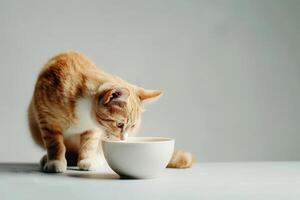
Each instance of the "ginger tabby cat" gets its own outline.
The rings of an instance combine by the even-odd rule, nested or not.
[[[29,126],[33,138],[36,143],[46,149],[47,153],[41,160],[41,170],[45,172],[65,172],[67,165],[77,165],[82,170],[93,170],[99,168],[104,161],[100,139],[102,137],[120,138],[121,134],[128,133],[131,137],[139,126],[144,102],[161,96],[161,91],[146,90],[131,84],[115,76],[98,69],[90,60],[81,53],[71,51],[62,53],[49,60],[40,73],[36,83],[34,93],[28,111]],[[179,151],[175,151],[168,167],[181,168],[191,167],[192,163],[192,157],[190,153]]]

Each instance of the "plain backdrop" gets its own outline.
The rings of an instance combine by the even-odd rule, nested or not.
[[[83,52],[100,67],[107,71],[118,75],[132,83],[151,89],[160,89],[164,91],[164,96],[153,104],[147,105],[147,110],[144,114],[140,135],[168,136],[175,138],[177,148],[184,149],[193,152],[198,161],[244,161],[277,160],[300,160],[300,27],[300,1],[284,1],[267,0],[247,1],[243,0],[231,1],[154,0],[148,1],[73,1],[50,1],[28,0],[24,1],[0,0],[0,119],[1,123],[0,148],[0,162],[37,162],[44,152],[32,142],[27,125],[26,110],[32,94],[36,78],[42,65],[53,55],[66,50],[75,50]]]

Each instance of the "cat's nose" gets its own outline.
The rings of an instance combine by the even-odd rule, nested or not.
[[[122,140],[126,140],[127,136],[128,136],[127,132],[122,133],[120,135],[120,139]]]

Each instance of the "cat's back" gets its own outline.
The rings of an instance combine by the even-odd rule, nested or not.
[[[42,69],[38,77],[35,88],[35,93],[45,92],[51,96],[56,95],[62,96],[61,92],[70,92],[83,82],[86,74],[91,71],[96,72],[98,71],[94,63],[87,58],[87,57],[80,53],[75,51],[66,51],[68,52],[63,52],[49,59]]]
[[[57,55],[48,60],[48,61],[41,70],[36,82],[34,92],[28,111],[29,126],[33,137],[38,144],[42,145],[38,123],[43,123],[52,126],[54,124],[57,129],[64,129],[74,122],[75,119],[76,103],[79,98],[89,94],[90,89],[96,88],[99,81],[99,77],[103,77],[104,72],[97,69],[94,63],[81,53],[74,51],[67,51],[69,52],[64,52]],[[91,83],[93,84],[86,84]]]
[[[82,72],[88,70],[95,70],[96,68],[95,64],[83,54],[79,52],[75,51],[65,51],[67,52],[63,52],[56,55],[50,59],[48,61],[44,66],[41,71],[40,76],[44,73],[48,71],[56,70],[58,71],[62,71],[66,73],[75,73]]]

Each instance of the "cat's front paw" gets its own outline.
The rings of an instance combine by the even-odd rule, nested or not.
[[[67,165],[66,161],[56,160],[50,160],[46,162],[43,167],[43,171],[49,173],[60,173],[66,171],[67,167]]]
[[[92,171],[96,170],[100,168],[101,162],[99,162],[99,159],[95,158],[85,158],[87,159],[80,160],[78,163],[79,170],[80,169],[86,171]]]

